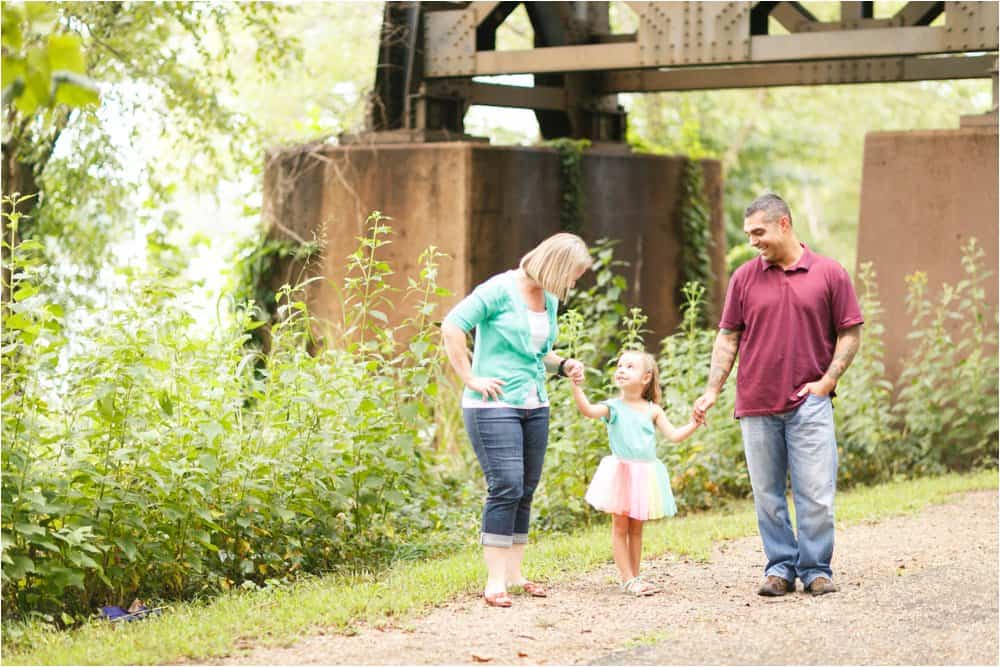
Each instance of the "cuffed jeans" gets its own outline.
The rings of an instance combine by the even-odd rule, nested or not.
[[[816,577],[823,576],[832,580],[831,562],[834,546],[834,500],[838,461],[831,398],[811,395],[797,409],[774,415],[741,417],[740,421],[759,528],[767,561],[765,576],[775,575],[794,583],[796,576],[808,587]],[[786,497],[786,476],[789,472],[791,477],[798,537],[792,532]]]
[[[506,547],[527,542],[533,494],[539,481],[548,440],[549,407],[530,409],[508,408],[464,408],[463,415],[467,431],[486,480],[488,491],[482,517],[480,543],[486,546]]]

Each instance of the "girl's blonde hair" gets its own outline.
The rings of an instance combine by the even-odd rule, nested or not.
[[[645,400],[650,401],[658,405],[661,403],[662,395],[660,384],[658,368],[655,357],[651,354],[640,350],[626,350],[619,355],[619,359],[627,354],[631,354],[635,355],[642,360],[643,368],[643,372],[649,372],[651,375],[649,382],[643,387],[642,396]]]
[[[592,261],[586,244],[578,235],[562,232],[549,237],[521,258],[519,267],[527,277],[541,285],[543,289],[556,295],[560,301],[565,301],[571,283],[581,269],[590,268]]]

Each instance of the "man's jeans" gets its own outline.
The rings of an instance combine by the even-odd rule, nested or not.
[[[532,498],[540,477],[548,440],[549,407],[523,409],[522,408],[467,408],[463,410],[465,425],[488,486],[488,493],[483,513],[480,542],[486,546],[509,547],[513,544],[527,544]]]
[[[831,562],[834,546],[834,500],[838,460],[831,398],[810,395],[802,405],[789,412],[775,415],[742,417],[740,421],[759,528],[767,560],[765,576],[774,575],[793,582],[797,576],[807,588],[816,577],[823,576],[832,580]],[[795,507],[798,540],[791,527],[786,496],[786,473],[790,473]]]

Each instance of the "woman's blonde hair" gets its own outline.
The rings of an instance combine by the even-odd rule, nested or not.
[[[543,289],[556,295],[560,301],[565,301],[571,283],[581,269],[591,268],[592,262],[586,243],[578,236],[570,233],[561,232],[547,238],[532,250],[522,257],[519,267],[528,278],[540,284]]]
[[[627,354],[633,354],[642,360],[643,368],[643,373],[647,372],[651,374],[650,379],[643,388],[642,393],[642,397],[647,400],[659,405],[662,398],[662,394],[660,385],[658,368],[655,357],[651,354],[640,350],[625,350],[619,355],[619,359]]]

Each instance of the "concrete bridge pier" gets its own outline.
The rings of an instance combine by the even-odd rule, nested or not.
[[[998,185],[998,134],[995,110],[980,117],[967,117],[958,129],[924,130],[868,133],[865,139],[857,251],[857,263],[871,262],[878,276],[879,296],[884,308],[886,371],[890,379],[897,380],[910,349],[911,318],[906,311],[906,276],[916,271],[926,272],[936,302],[941,283],[955,284],[965,278],[961,249],[973,237],[984,251],[983,270],[994,273],[984,284],[985,301],[994,313],[998,305],[998,285],[995,274],[998,266]]]
[[[264,217],[272,236],[302,240],[325,239],[325,249],[316,271],[330,280],[313,283],[307,296],[314,314],[335,326],[343,319],[335,287],[343,285],[348,255],[355,250],[367,215],[375,209],[392,218],[392,242],[383,255],[395,272],[390,281],[401,290],[419,270],[418,255],[430,244],[451,256],[440,265],[439,282],[454,294],[441,305],[445,310],[489,276],[515,266],[524,253],[546,237],[560,230],[560,159],[552,148],[504,147],[469,140],[434,143],[364,144],[337,146],[321,144],[269,152],[265,173]],[[625,149],[586,150],[581,167],[585,193],[585,214],[581,235],[588,242],[604,237],[620,240],[615,256],[630,263],[624,270],[630,290],[622,299],[629,305],[641,305],[649,316],[650,346],[675,329],[680,317],[677,299],[682,246],[680,216],[686,158],[630,154]],[[720,311],[726,283],[721,166],[716,160],[701,161],[714,243],[710,260],[716,280],[709,297],[709,308]],[[409,314],[404,310],[389,314],[391,323],[399,323]]]

